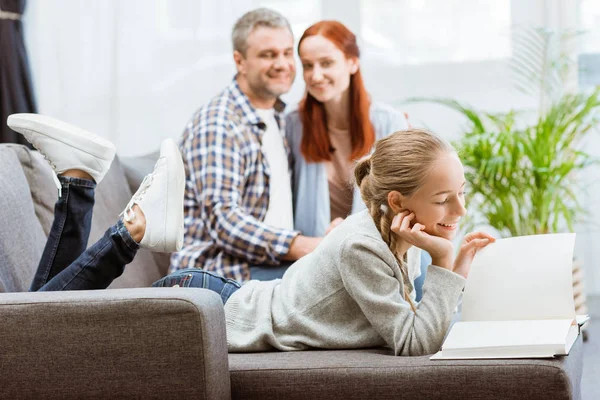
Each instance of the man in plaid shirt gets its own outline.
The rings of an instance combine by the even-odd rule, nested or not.
[[[201,268],[242,282],[250,279],[250,266],[278,266],[285,260],[293,261],[312,251],[322,238],[304,237],[293,229],[291,190],[291,165],[290,152],[284,137],[283,103],[278,98],[289,90],[295,77],[294,40],[289,23],[282,15],[267,9],[257,9],[242,16],[235,24],[232,35],[237,74],[227,88],[194,114],[183,135],[180,144],[186,170],[185,211],[185,238],[182,250],[172,255],[170,272],[186,268]]]

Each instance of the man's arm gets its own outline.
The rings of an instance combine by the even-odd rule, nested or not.
[[[292,242],[290,249],[288,253],[284,258],[286,260],[296,260],[308,254],[314,250],[320,243],[324,237],[310,237],[298,235]],[[325,233],[325,237],[327,235],[345,220],[339,217],[332,220],[330,224]]]
[[[322,240],[322,237],[310,237],[299,235],[294,238],[292,242],[288,253],[284,256],[284,260],[294,261],[308,254],[314,250]]]

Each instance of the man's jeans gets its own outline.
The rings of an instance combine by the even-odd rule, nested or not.
[[[115,279],[123,273],[125,265],[132,261],[139,247],[132,238],[120,219],[116,225],[109,228],[100,240],[86,250],[91,227],[92,213],[94,202],[95,183],[89,180],[69,177],[58,177],[62,185],[62,193],[55,206],[55,218],[42,256],[29,291],[51,291],[74,290],[105,289]]]
[[[426,251],[422,250],[421,253],[421,274],[418,278],[414,280],[414,286],[416,293],[416,301],[420,303],[422,296],[422,292],[423,286],[425,279],[428,266],[433,262],[431,257]]]
[[[184,287],[203,288],[208,289],[217,293],[221,296],[221,299],[224,305],[231,295],[241,287],[240,283],[232,279],[225,278],[215,273],[198,269],[185,269],[173,273],[159,280],[152,285],[154,287]]]
[[[255,280],[259,280],[264,281],[269,280],[280,279],[287,270],[294,262],[284,261],[280,265],[276,266],[250,265],[250,279]]]

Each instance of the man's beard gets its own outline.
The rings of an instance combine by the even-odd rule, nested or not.
[[[286,93],[290,91],[293,82],[293,78],[290,83],[286,85],[285,89],[282,88],[283,84],[279,85],[271,84],[260,79],[260,85],[252,85],[252,90],[258,95],[264,98],[277,98]]]

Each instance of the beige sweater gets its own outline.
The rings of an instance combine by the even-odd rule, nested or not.
[[[294,263],[281,280],[248,282],[232,295],[225,306],[228,346],[231,352],[265,351],[275,349],[290,351],[313,348],[342,349],[388,346],[398,355],[419,355],[435,353],[440,348],[465,282],[464,278],[448,270],[435,266],[429,266],[423,289],[423,296],[415,315],[403,297],[403,285],[399,267],[392,253],[382,239],[369,213],[365,210],[349,217],[326,237],[316,250]]]

